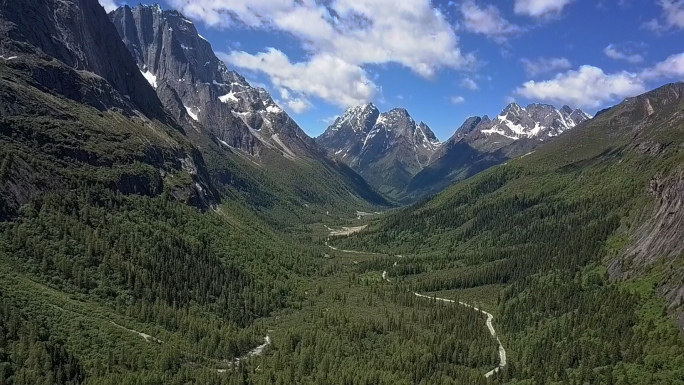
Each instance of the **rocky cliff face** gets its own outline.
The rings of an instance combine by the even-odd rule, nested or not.
[[[634,219],[634,224],[626,232],[631,241],[628,247],[619,254],[611,264],[608,271],[612,279],[623,279],[640,276],[652,266],[662,264],[664,272],[662,279],[657,290],[666,299],[669,311],[677,313],[679,326],[684,328],[684,269],[681,264],[684,253],[684,172],[681,162],[672,162],[680,158],[684,147],[680,135],[672,135],[684,127],[684,83],[680,82],[667,85],[637,97],[631,98],[605,112],[609,116],[608,123],[616,130],[630,130],[624,133],[631,138],[630,150],[641,157],[646,157],[655,162],[664,162],[669,159],[670,166],[650,177],[647,191],[651,199],[651,204],[646,206],[640,216]]]
[[[2,146],[2,180],[0,184],[0,199],[4,216],[11,216],[21,206],[40,194],[80,184],[84,186],[105,186],[124,194],[157,195],[165,191],[188,203],[207,208],[218,199],[205,169],[203,158],[182,134],[182,128],[164,109],[152,87],[146,82],[97,0],[3,0],[0,9],[0,45],[4,53],[0,68],[0,142]]]
[[[274,149],[289,158],[308,156],[317,151],[315,144],[300,128],[273,100],[265,90],[253,87],[238,73],[228,70],[222,61],[216,57],[209,42],[199,35],[193,23],[177,11],[161,9],[160,5],[148,6],[140,5],[134,8],[123,6],[111,13],[110,17],[126,46],[136,61],[140,72],[154,88],[167,109],[179,119],[185,120],[197,130],[206,130],[226,146],[239,149],[258,157],[265,148]]]
[[[123,108],[129,107],[139,110],[149,117],[169,122],[161,104],[151,88],[147,86],[135,63],[119,40],[115,29],[108,21],[107,16],[97,1],[86,0],[53,1],[23,0],[3,0],[0,9],[0,31],[1,45],[5,57],[35,54],[45,59],[54,58],[77,71],[86,71],[104,79],[107,84],[101,84],[102,89],[109,86],[124,98],[117,100],[118,107]],[[54,67],[43,67],[40,75],[45,86],[52,88],[59,87],[60,75]],[[67,86],[61,93],[75,92]]]
[[[396,194],[404,189],[410,178],[425,167],[440,144],[431,129],[424,123],[416,123],[405,109],[395,109],[381,114],[373,104],[350,108],[329,127],[317,140],[332,155],[343,161],[356,170],[378,189],[396,198]]]
[[[216,57],[209,42],[199,35],[193,23],[178,12],[171,10],[162,10],[159,5],[149,6],[140,5],[134,8],[123,6],[109,14],[121,39],[137,63],[137,71],[146,78],[166,107],[177,120],[181,121],[193,143],[212,159],[211,173],[226,189],[241,188],[239,183],[225,176],[236,174],[230,159],[236,157],[247,161],[248,167],[239,172],[262,177],[265,172],[270,180],[260,180],[260,187],[269,186],[268,190],[286,189],[274,200],[282,200],[289,194],[308,203],[324,205],[373,204],[387,205],[387,201],[346,165],[327,158],[325,150],[304,132],[287,113],[278,106],[266,90],[252,86],[239,74],[230,70]],[[254,195],[254,191],[246,191],[247,195]]]

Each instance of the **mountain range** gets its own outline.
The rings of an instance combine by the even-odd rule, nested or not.
[[[265,89],[253,87],[239,74],[230,70],[215,55],[208,41],[201,37],[192,22],[175,10],[162,10],[159,5],[139,5],[133,8],[124,5],[108,15],[137,65],[140,72],[154,89],[166,109],[185,126],[189,137],[198,147],[217,154],[215,158],[225,161],[226,157],[240,158],[241,168],[257,168],[250,173],[268,172],[272,179],[279,179],[278,188],[286,187],[296,205],[316,205],[320,207],[330,205],[329,194],[337,195],[341,202],[387,204],[386,200],[379,195],[343,163],[329,159],[322,148],[300,128],[292,118],[277,105]],[[212,164],[212,173],[229,184],[234,184],[235,167]],[[266,191],[277,200],[283,193]]]
[[[450,139],[441,144],[429,127],[399,108],[381,113],[372,103],[348,109],[317,139],[310,138],[270,95],[224,65],[187,17],[159,6],[123,6],[108,14],[96,0],[0,0],[0,365],[0,384],[114,385],[119,384],[511,384],[684,384],[684,95],[684,82],[667,84],[597,113],[594,117],[568,107],[510,104],[492,120],[488,116],[468,118]]]
[[[138,65],[142,74],[154,88],[167,109],[173,113],[177,119],[188,120],[190,124],[207,130],[226,146],[243,151],[258,157],[266,148],[278,151],[290,158],[312,154],[316,145],[301,129],[273,100],[266,90],[252,87],[239,73],[228,70],[223,62],[216,57],[209,42],[200,36],[192,22],[176,11],[162,10],[159,5],[149,6],[140,5],[134,8],[124,6],[111,13],[110,17],[126,46]]]
[[[527,152],[592,118],[579,109],[574,110],[567,106],[557,109],[551,105],[531,104],[524,108],[512,102],[494,120],[486,116],[468,118],[449,140],[441,144],[425,123],[416,123],[405,109],[395,109],[381,114],[375,105],[369,104],[350,108],[331,125],[315,140],[327,149],[330,155],[344,162],[367,179],[372,186],[393,199],[405,202],[411,202],[441,190],[456,181],[469,177],[486,168]]]

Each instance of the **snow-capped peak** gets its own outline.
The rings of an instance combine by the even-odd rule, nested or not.
[[[418,170],[427,165],[432,155],[441,144],[432,131],[424,122],[417,123],[410,115],[406,109],[397,108],[381,113],[372,103],[362,105],[350,108],[331,125],[318,139],[319,143],[325,147],[332,153],[353,167],[359,167],[370,162],[376,162],[385,157],[392,157],[388,164],[402,164],[403,169]]]
[[[516,103],[511,103],[492,121],[484,120],[474,129],[488,136],[496,135],[514,140],[525,138],[535,138],[542,139],[557,136],[591,118],[590,116],[579,109],[574,110],[568,106],[564,106],[559,110],[551,105],[534,103],[523,108]]]
[[[372,126],[378,120],[379,112],[373,103],[368,103],[363,105],[348,108],[342,116],[338,117],[331,128],[337,130],[347,127],[356,132],[368,132]]]

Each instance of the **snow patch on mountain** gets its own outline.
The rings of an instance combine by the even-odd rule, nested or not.
[[[157,82],[157,77],[148,70],[144,70],[146,71],[141,71],[142,74],[151,86],[156,89],[158,87]]]
[[[200,109],[195,107],[192,107],[184,106],[188,114],[193,120],[198,121],[199,121],[198,116],[199,111],[200,113]],[[192,111],[194,110],[198,111],[196,112]]]
[[[282,109],[277,106],[273,105],[270,105],[266,107],[266,111],[270,113],[277,114],[282,112]]]
[[[232,91],[227,94],[219,97],[219,100],[224,103],[234,102],[238,102],[240,100],[234,95],[236,94]]]
[[[589,115],[578,109],[574,110],[566,106],[559,110],[550,105],[542,104],[531,104],[524,108],[515,103],[511,103],[493,120],[483,120],[473,131],[488,135],[498,135],[513,140],[526,139],[537,139],[541,140],[557,136],[591,118]]]

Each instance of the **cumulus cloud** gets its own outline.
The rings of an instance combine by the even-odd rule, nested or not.
[[[590,65],[581,66],[577,71],[573,70],[558,74],[551,80],[536,82],[532,80],[525,83],[516,90],[516,94],[529,99],[548,101],[563,104],[573,105],[584,108],[599,108],[607,103],[616,101],[643,93],[647,90],[647,82],[656,80],[671,79],[679,80],[684,79],[684,53],[670,56],[665,60],[637,73],[633,73],[625,71],[609,74],[604,73],[602,69]]]
[[[465,102],[465,98],[461,96],[452,96],[450,99],[451,103],[455,104],[456,105],[462,104]]]
[[[524,58],[520,60],[523,65],[528,76],[533,77],[537,76],[541,74],[547,73],[559,70],[567,69],[571,67],[571,63],[568,59],[563,57],[557,58],[546,58],[542,57],[535,60],[532,60]]]
[[[438,8],[432,8],[430,1],[420,0],[340,0],[322,3],[312,0],[262,0],[257,2],[249,0],[168,0],[169,4],[192,18],[199,19],[211,26],[228,28],[238,26],[283,32],[297,39],[308,54],[309,62],[296,64],[297,68],[307,68],[315,77],[309,81],[304,77],[290,75],[283,77],[283,70],[258,63],[263,59],[275,59],[274,52],[270,51],[253,54],[242,52],[231,55],[231,64],[245,68],[255,68],[271,76],[272,80],[296,92],[310,93],[336,104],[355,103],[368,100],[359,97],[371,97],[377,87],[367,80],[362,66],[369,64],[397,63],[426,78],[434,76],[437,71],[443,68],[458,69],[471,66],[475,60],[473,55],[461,53],[455,30]],[[343,77],[352,76],[354,83],[342,89],[349,93],[331,91],[339,84],[328,84],[329,91],[322,90],[324,83],[313,84],[320,76],[313,71],[324,64],[337,64],[341,68],[329,67],[326,75],[336,77],[336,72],[343,72]],[[294,66],[285,55],[278,55],[287,70]]]
[[[279,100],[276,101],[286,109],[295,113],[300,114],[305,112],[309,110],[312,106],[311,102],[307,99],[304,95],[300,94],[295,95],[287,89],[282,87],[278,87],[277,90],[280,96]]]
[[[99,0],[100,5],[104,8],[107,13],[108,13],[118,8],[120,6],[113,0]]]
[[[657,64],[651,68],[644,70],[639,76],[645,80],[650,80],[662,78],[667,78],[679,80],[684,79],[684,53],[669,56],[665,61],[664,61]]]
[[[540,82],[528,81],[516,90],[517,94],[529,99],[549,101],[559,104],[566,104],[586,108],[599,108],[604,102],[616,100],[642,93],[646,90],[644,83],[637,75],[623,71],[613,74],[605,74],[602,69],[592,66],[586,65],[581,67],[576,71],[570,71],[557,75],[554,79]]]
[[[462,79],[461,83],[461,87],[474,91],[479,89],[479,86],[476,81],[469,77],[466,77]]]
[[[537,18],[544,17],[555,16],[560,14],[565,6],[571,3],[574,0],[515,0],[514,11],[517,14],[525,15]]]
[[[664,32],[673,29],[684,29],[684,0],[660,0],[658,3],[662,10],[663,14],[660,19],[653,19],[643,24],[644,28],[657,32]]]
[[[506,41],[509,36],[519,33],[522,29],[516,25],[512,24],[501,16],[499,9],[493,5],[480,7],[473,1],[464,1],[460,7],[464,28],[471,32],[484,35],[492,39],[497,42],[502,43]]]
[[[673,1],[671,0],[661,0],[660,5],[663,9],[666,26],[670,28],[676,28],[680,29],[684,28],[684,0]]]
[[[639,54],[635,54],[628,50],[623,50],[622,48],[618,47],[613,44],[609,44],[603,51],[606,56],[613,59],[618,60],[623,60],[627,61],[631,63],[639,63],[643,62],[643,56]]]
[[[277,49],[271,48],[264,52],[254,55],[240,51],[236,51],[226,54],[220,52],[219,57],[226,62],[235,66],[264,73],[270,76],[271,82],[277,87],[305,95],[315,96],[328,101],[342,107],[351,106],[361,104],[371,99],[377,94],[378,90],[361,67],[350,64],[339,58],[326,54],[315,55],[309,62],[291,63],[287,56]],[[302,106],[300,101],[297,106]]]
[[[291,100],[283,101],[281,104],[287,109],[297,114],[300,114],[307,111],[312,107],[311,103],[306,99],[296,98]]]

